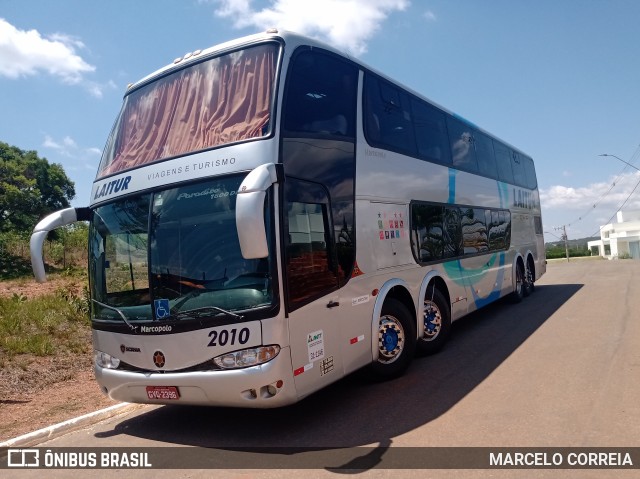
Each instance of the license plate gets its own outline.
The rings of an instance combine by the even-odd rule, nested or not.
[[[178,400],[180,396],[179,392],[177,387],[163,386],[146,386],[146,392],[149,400]]]

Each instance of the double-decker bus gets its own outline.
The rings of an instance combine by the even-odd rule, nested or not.
[[[89,221],[89,276],[96,379],[104,393],[115,400],[145,403],[202,404],[264,408],[291,404],[362,367],[385,379],[405,372],[416,352],[434,353],[446,342],[452,322],[508,294],[521,301],[546,269],[539,197],[533,161],[527,155],[369,67],[317,41],[276,29],[188,54],[129,87],[106,145],[87,208],[69,208],[49,215],[36,226],[30,243],[35,278],[45,281],[42,247],[48,231],[76,221]]]

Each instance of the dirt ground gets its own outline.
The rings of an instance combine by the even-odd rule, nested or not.
[[[21,372],[14,370],[0,370],[0,383],[4,383],[0,391],[0,443],[27,433],[113,405],[118,403],[103,395],[94,379],[90,358],[64,370],[61,378],[50,372],[58,369],[59,365],[55,364],[48,358],[37,358]],[[38,376],[35,380],[29,381],[24,376]]]
[[[30,298],[46,294],[52,294],[61,288],[70,289],[79,294],[87,284],[85,280],[74,278],[66,278],[57,277],[50,278],[44,283],[38,283],[32,279],[23,279],[7,281],[0,281],[0,296],[10,297],[15,294],[24,296]]]
[[[102,394],[94,378],[91,354],[59,355],[53,357],[40,357],[29,355],[22,355],[4,363],[0,371],[0,442],[88,413],[113,405],[117,403]],[[15,294],[31,298],[38,295],[52,293],[62,286],[82,290],[82,281],[69,281],[65,279],[55,279],[43,284],[39,284],[32,280],[20,280],[0,282],[0,295],[10,297]],[[90,330],[85,339],[89,345],[91,341]]]

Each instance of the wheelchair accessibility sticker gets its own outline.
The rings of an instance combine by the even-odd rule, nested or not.
[[[154,302],[155,315],[157,319],[162,319],[168,317],[170,313],[169,299],[155,299]]]

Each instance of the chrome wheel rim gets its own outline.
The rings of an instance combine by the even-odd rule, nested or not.
[[[386,315],[381,317],[379,324],[378,338],[379,352],[379,357],[378,361],[383,364],[390,364],[397,360],[400,356],[404,348],[405,340],[405,335],[404,330],[399,320],[395,316]]]
[[[429,300],[424,301],[424,329],[423,340],[428,341],[434,340],[440,333],[442,326],[442,317],[441,312],[436,304]]]

